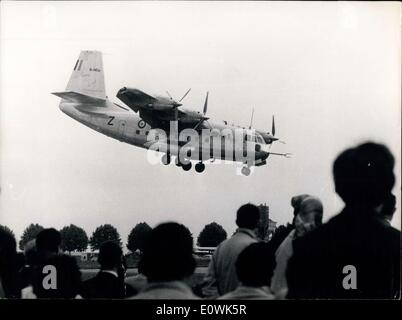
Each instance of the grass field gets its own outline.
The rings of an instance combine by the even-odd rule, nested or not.
[[[191,282],[192,286],[197,286],[195,285],[200,284],[207,270],[208,265],[210,261],[210,257],[206,256],[198,257],[200,256],[195,256],[196,264],[196,269],[192,277]],[[100,266],[97,261],[82,261],[77,257],[77,262],[81,271],[81,280],[84,281],[89,279],[96,275],[99,270]],[[139,257],[135,256],[130,256],[126,257],[127,266],[128,266],[126,277],[133,276],[138,274],[137,266],[138,266]]]
[[[207,271],[207,267],[197,267],[192,277],[191,282],[192,286],[197,286],[195,285],[200,284],[203,279],[205,274]],[[89,279],[95,276],[99,270],[98,268],[93,268],[89,269],[81,269],[81,280],[84,281]],[[138,273],[137,268],[129,268],[126,275],[127,277],[137,275]]]
[[[77,258],[77,262],[80,269],[90,270],[91,269],[97,269],[101,268],[97,261],[83,261],[76,257]],[[139,260],[139,257],[135,257],[129,256],[131,257],[126,257],[126,261],[128,269],[132,269],[137,268]],[[196,256],[195,258],[197,267],[207,267],[209,263],[210,259],[210,257],[200,257]]]

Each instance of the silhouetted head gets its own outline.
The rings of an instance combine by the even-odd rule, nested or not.
[[[37,236],[36,239],[36,248],[38,252],[45,252],[58,253],[60,244],[61,244],[61,237],[60,232],[53,228],[43,229]]]
[[[81,283],[81,273],[79,269],[75,258],[64,254],[59,254],[55,255],[51,255],[45,258],[40,266],[33,269],[32,280],[33,291],[38,298],[43,298],[74,299],[79,292]],[[54,287],[48,288],[44,287],[44,283],[54,285]]]
[[[254,287],[269,286],[275,265],[275,259],[273,254],[266,243],[261,242],[259,243],[254,243],[245,248],[239,255],[235,264],[238,280],[244,285]]]
[[[301,202],[307,197],[310,196],[307,194],[300,194],[302,195],[297,195],[292,197],[291,200],[291,204],[294,210],[293,209],[293,214],[294,216],[292,222],[293,227],[295,225],[295,221],[298,211],[299,211]]]
[[[18,298],[20,294],[20,289],[18,286],[19,282],[18,275],[17,271],[18,271],[17,261],[16,242],[14,235],[6,229],[0,227],[0,283],[3,289],[0,298],[6,297],[7,298]]]
[[[257,228],[260,218],[260,211],[258,207],[250,203],[243,205],[238,209],[237,214],[236,223],[239,228],[242,228],[253,229]]]
[[[394,157],[386,146],[379,144],[369,142],[344,151],[336,159],[333,166],[333,172],[336,191],[343,200],[346,205],[356,205],[371,208],[379,206],[391,191],[395,182],[395,177],[393,172],[394,164]]]
[[[30,265],[34,265],[36,263],[37,259],[36,240],[37,239],[32,239],[25,244],[24,249],[24,253],[26,261],[26,264]]]
[[[295,218],[300,208],[300,205],[303,200],[310,196],[307,194],[300,194],[302,195],[293,196],[291,199],[291,204],[294,209],[294,211],[293,213]]]
[[[99,251],[98,261],[101,266],[102,271],[103,270],[111,270],[117,268],[121,266],[123,262],[123,255],[122,250],[117,242],[113,241],[106,241],[101,244]]]
[[[141,262],[141,270],[147,278],[149,282],[159,282],[181,280],[192,275],[195,269],[195,261],[193,255],[193,239],[191,234],[187,228],[180,224],[171,222],[161,224],[152,230],[145,244]]]
[[[6,230],[2,228],[0,228],[0,276],[5,271],[12,265],[11,260],[14,260],[15,262],[14,258],[16,258],[16,241],[14,235]]]
[[[302,236],[307,232],[312,230],[316,228],[322,224],[323,212],[323,206],[321,201],[319,198],[311,196],[306,196],[301,202],[299,206],[297,214],[295,220],[295,227],[297,236]]]

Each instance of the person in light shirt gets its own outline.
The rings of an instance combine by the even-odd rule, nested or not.
[[[313,230],[322,224],[323,210],[322,202],[318,198],[311,196],[305,196],[297,207],[294,221],[295,227],[285,239],[276,251],[276,268],[275,268],[271,283],[271,289],[277,296],[286,297],[288,288],[287,287],[287,283],[286,274],[288,262],[293,254],[293,241],[298,238]]]
[[[260,218],[260,212],[258,207],[249,203],[240,207],[237,212],[236,221],[238,228],[235,233],[231,238],[224,241],[217,247],[210,262],[207,273],[202,284],[202,291],[204,296],[209,299],[214,299],[236,289],[239,284],[236,273],[235,263],[240,253],[241,252],[252,243],[259,242],[256,233]]]

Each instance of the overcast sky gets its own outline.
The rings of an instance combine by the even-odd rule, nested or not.
[[[245,2],[7,2],[1,1],[0,84],[0,223],[9,226],[18,238],[26,226],[32,222],[59,228],[72,223],[84,228],[89,235],[101,224],[110,223],[118,229],[125,244],[131,228],[143,220],[153,227],[162,221],[173,220],[184,223],[196,237],[205,224],[215,221],[223,225],[230,236],[235,229],[235,211],[242,203],[269,203],[271,219],[282,225],[292,219],[291,196],[302,193],[310,193],[323,199],[326,220],[341,210],[342,202],[335,193],[331,171],[333,160],[344,149],[368,140],[385,143],[395,154],[397,183],[395,187],[398,209],[392,224],[400,229],[401,149],[401,94],[400,71],[401,56],[400,2],[382,2],[355,3]],[[249,178],[237,175],[235,165],[207,165],[204,173],[186,172],[175,166],[153,166],[148,163],[145,150],[114,140],[84,126],[62,113],[58,107],[60,99],[49,93],[64,90],[79,52],[86,49],[103,51],[106,91],[112,101],[119,102],[115,95],[122,86],[132,86],[150,93],[164,93],[167,89],[175,97],[181,97],[190,86],[192,90],[185,100],[185,106],[201,112],[206,90],[210,92],[208,114],[213,119],[249,125],[252,107],[255,107],[254,127],[271,131],[271,116],[275,114],[277,135],[287,144],[274,144],[272,151],[293,153],[292,159],[270,157],[266,166],[257,168]]]

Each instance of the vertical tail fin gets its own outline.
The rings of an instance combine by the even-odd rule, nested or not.
[[[81,51],[80,55],[74,66],[73,72],[71,76],[67,86],[66,91],[71,91],[79,93],[96,98],[102,99],[106,99],[103,66],[102,57],[102,53],[98,51]]]

